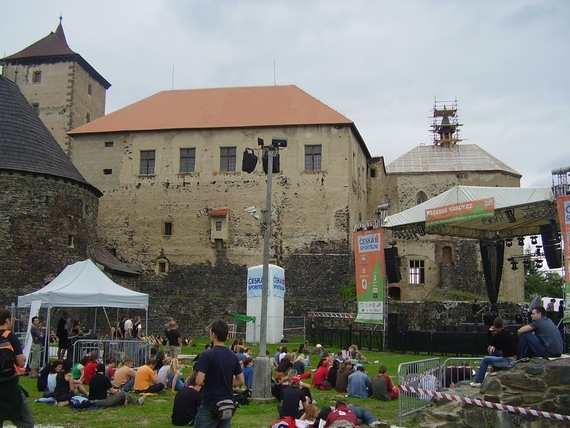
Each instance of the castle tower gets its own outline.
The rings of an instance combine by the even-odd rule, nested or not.
[[[458,122],[457,105],[457,98],[453,101],[434,101],[431,131],[433,135],[433,144],[439,146],[446,148],[452,147],[460,141],[462,141],[459,137],[459,128],[463,125]],[[451,108],[447,106],[451,104]]]
[[[18,52],[2,59],[2,75],[17,84],[24,95],[66,154],[72,158],[72,139],[66,135],[68,131],[105,115],[106,90],[111,86],[81,55],[73,51],[68,45],[60,17],[60,22],[56,31]]]

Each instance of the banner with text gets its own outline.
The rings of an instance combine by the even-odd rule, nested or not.
[[[356,279],[357,305],[357,316],[355,321],[365,323],[371,323],[378,324],[383,323],[384,317],[384,277],[385,273],[384,256],[384,229],[380,228],[379,229],[365,230],[354,233],[354,244]]]
[[[560,223],[560,232],[562,237],[564,268],[564,280],[565,284],[564,301],[564,324],[570,323],[570,195],[565,195],[557,198],[557,206]]]
[[[425,219],[426,225],[433,225],[440,224],[485,217],[490,217],[494,215],[494,197],[484,199],[471,201],[432,208],[425,210]]]

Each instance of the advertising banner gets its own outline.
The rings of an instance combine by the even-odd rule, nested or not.
[[[355,321],[365,323],[371,323],[378,324],[383,323],[384,317],[385,268],[384,259],[384,228],[360,231],[354,233],[354,243],[357,299],[357,316]]]
[[[494,197],[449,205],[439,207],[431,208],[425,210],[425,219],[426,225],[433,225],[447,223],[451,223],[457,221],[466,220],[484,217],[490,217],[494,215]]]
[[[562,195],[557,200],[557,206],[560,224],[560,231],[562,239],[563,249],[563,259],[565,264],[564,269],[564,280],[565,284],[564,301],[564,323],[566,324],[570,323],[570,195]]]

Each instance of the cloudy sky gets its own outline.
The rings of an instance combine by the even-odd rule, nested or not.
[[[430,115],[434,100],[445,101],[457,98],[464,144],[476,144],[522,174],[523,187],[550,186],[552,169],[570,165],[570,0],[294,0],[58,0],[42,1],[0,0],[0,56],[13,54],[56,30],[61,12],[68,44],[114,85],[107,91],[107,114],[162,90],[197,88],[294,84],[355,122],[373,156],[384,156],[387,164],[420,144],[431,144]]]

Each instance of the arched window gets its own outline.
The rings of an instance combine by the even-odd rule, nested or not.
[[[452,248],[449,246],[445,246],[442,250],[442,262],[445,263],[452,263]]]
[[[424,202],[428,199],[426,194],[422,191],[421,191],[417,193],[416,198],[416,205],[418,205]]]

